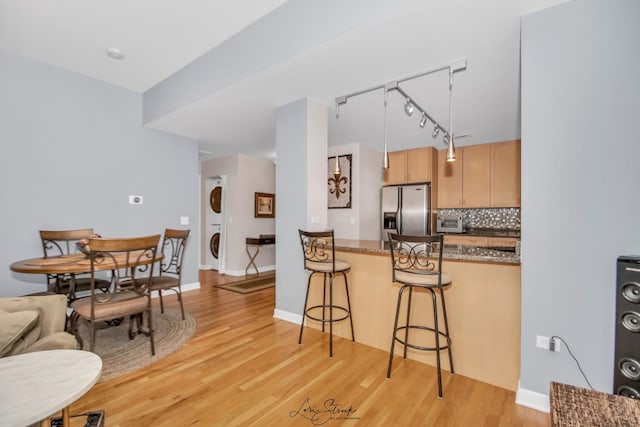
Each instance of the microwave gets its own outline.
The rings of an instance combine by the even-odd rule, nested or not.
[[[438,215],[436,219],[436,232],[443,233],[463,233],[464,229],[462,215]]]

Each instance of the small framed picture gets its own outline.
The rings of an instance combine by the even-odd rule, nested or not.
[[[261,193],[255,192],[255,205],[254,218],[275,218],[275,194],[269,193]]]

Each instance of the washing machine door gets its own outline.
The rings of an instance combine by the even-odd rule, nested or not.
[[[212,235],[212,236],[210,240],[210,249],[212,256],[216,259],[218,259],[219,248],[220,238],[220,234],[221,233],[217,232]]]
[[[211,209],[216,213],[221,213],[221,206],[222,188],[221,186],[217,186],[211,191],[210,196],[210,201]]]

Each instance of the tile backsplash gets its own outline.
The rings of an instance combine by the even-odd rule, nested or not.
[[[520,230],[521,225],[520,208],[469,208],[465,209],[438,209],[438,213],[446,215],[457,215],[461,214],[463,217],[463,223],[466,228],[486,228],[497,229]]]

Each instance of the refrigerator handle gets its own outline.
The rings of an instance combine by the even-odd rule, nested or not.
[[[403,192],[401,187],[398,187],[397,192],[398,190],[398,209],[396,213],[397,223],[397,232],[398,234],[402,234],[402,213],[401,215],[402,210],[403,200],[402,201]]]

